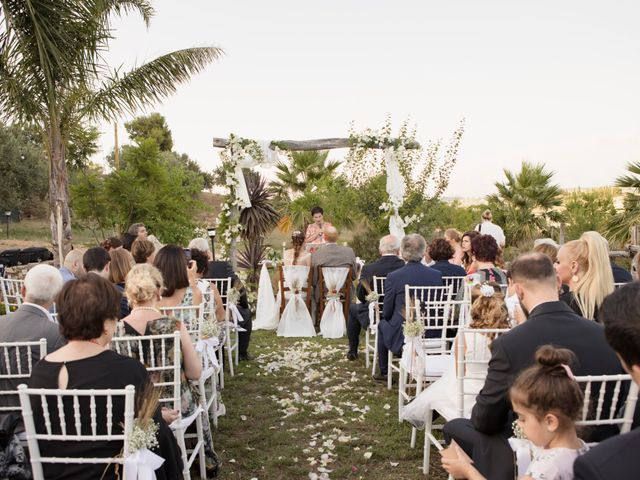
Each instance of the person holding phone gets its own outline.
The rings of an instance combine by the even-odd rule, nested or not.
[[[196,264],[193,260],[187,260],[187,256],[184,250],[180,247],[176,245],[166,245],[158,251],[154,261],[154,266],[159,269],[162,274],[164,283],[164,287],[161,300],[158,303],[158,307],[170,307],[199,305],[202,301],[202,295],[200,291],[197,287]]]

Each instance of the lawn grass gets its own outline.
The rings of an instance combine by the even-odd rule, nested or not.
[[[354,363],[346,359],[346,339],[334,340],[277,338],[274,332],[259,331],[253,334],[251,348],[255,360],[241,363],[235,377],[226,376],[222,395],[227,411],[214,434],[214,443],[222,462],[220,479],[309,479],[312,472],[320,478],[343,479],[424,479],[421,472],[423,435],[419,432],[417,448],[411,449],[409,445],[411,429],[407,423],[399,424],[397,416],[397,387],[388,391],[385,385],[373,382],[362,358]],[[447,479],[438,464],[439,455],[434,452],[431,479]],[[268,371],[269,365],[276,371]]]

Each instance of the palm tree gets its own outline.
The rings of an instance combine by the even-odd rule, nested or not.
[[[52,240],[58,261],[70,250],[72,237],[69,204],[68,177],[65,160],[68,141],[72,130],[87,121],[112,120],[125,113],[133,113],[175,92],[178,84],[185,82],[222,54],[221,50],[212,47],[192,48],[172,52],[161,56],[127,72],[111,68],[105,64],[102,54],[107,48],[112,35],[110,15],[138,12],[148,26],[154,11],[149,0],[28,0],[20,1],[0,0],[0,120],[35,126],[42,135],[50,167],[49,184],[49,199]]]
[[[289,198],[298,196],[325,178],[334,176],[337,168],[341,163],[338,161],[328,161],[328,151],[298,151],[291,153],[291,161],[289,164],[280,162],[276,165],[276,173],[277,181],[273,182],[272,186],[278,197]]]
[[[487,200],[492,211],[496,222],[503,225],[509,242],[515,244],[531,239],[543,232],[548,232],[551,222],[557,222],[562,218],[557,209],[562,203],[561,190],[559,186],[550,182],[555,172],[546,170],[544,164],[534,164],[524,161],[522,165],[520,172],[516,173],[503,169],[507,181],[494,183],[499,193],[487,196]]]
[[[630,228],[640,224],[640,161],[629,163],[627,167],[628,174],[618,177],[615,181],[615,186],[632,190],[624,195],[623,210],[618,212],[607,220],[606,225],[606,233],[609,240],[618,241],[622,243],[628,240],[630,235]]]

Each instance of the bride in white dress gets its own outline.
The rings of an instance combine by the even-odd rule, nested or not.
[[[459,416],[459,398],[457,385],[455,355],[452,355],[450,364],[440,379],[429,386],[404,408],[402,419],[421,429],[424,428],[425,419],[430,409],[437,410],[445,419],[450,420]],[[482,285],[477,285],[471,290],[472,300],[470,328],[483,329],[505,329],[510,327],[507,311],[499,283],[486,283]],[[472,394],[464,396],[464,418],[470,418],[471,411],[475,403],[475,397],[483,386],[487,371],[487,364],[472,363],[467,365],[466,375],[473,375],[474,379],[465,380],[464,391]],[[465,360],[481,360],[488,361],[491,356],[489,349],[493,337],[483,334],[466,333],[464,338]],[[456,338],[454,348],[456,352],[461,342]]]

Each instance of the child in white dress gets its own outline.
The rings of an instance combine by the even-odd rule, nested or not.
[[[583,403],[583,394],[571,371],[569,364],[574,358],[573,352],[565,349],[556,349],[548,344],[539,348],[536,353],[536,364],[521,373],[517,378],[510,390],[510,396],[514,412],[518,415],[517,423],[527,440],[519,440],[518,456],[519,480],[573,480],[573,464],[576,458],[587,450],[587,446],[577,436],[574,422],[579,418]],[[472,465],[470,460],[459,447],[454,446],[455,451],[443,456],[442,465],[455,478],[465,478],[471,480],[483,480],[484,478]],[[530,462],[523,461],[521,453],[530,453]]]
[[[446,419],[450,420],[459,416],[460,409],[456,373],[455,355],[452,355],[449,364],[442,377],[429,386],[404,408],[401,418],[419,429],[423,429],[429,410],[435,410]],[[499,284],[494,282],[475,285],[470,291],[472,304],[470,314],[471,319],[469,327],[473,329],[508,329],[510,325],[503,295]],[[470,395],[465,395],[463,414],[468,419],[475,402],[475,396],[483,386],[487,371],[487,363],[491,356],[489,348],[495,334],[476,334],[466,333],[463,344],[465,349],[464,353],[466,360],[475,360],[482,363],[472,363],[468,365],[466,374],[473,378],[465,379],[464,390]],[[457,338],[454,347],[455,353],[461,342]]]

